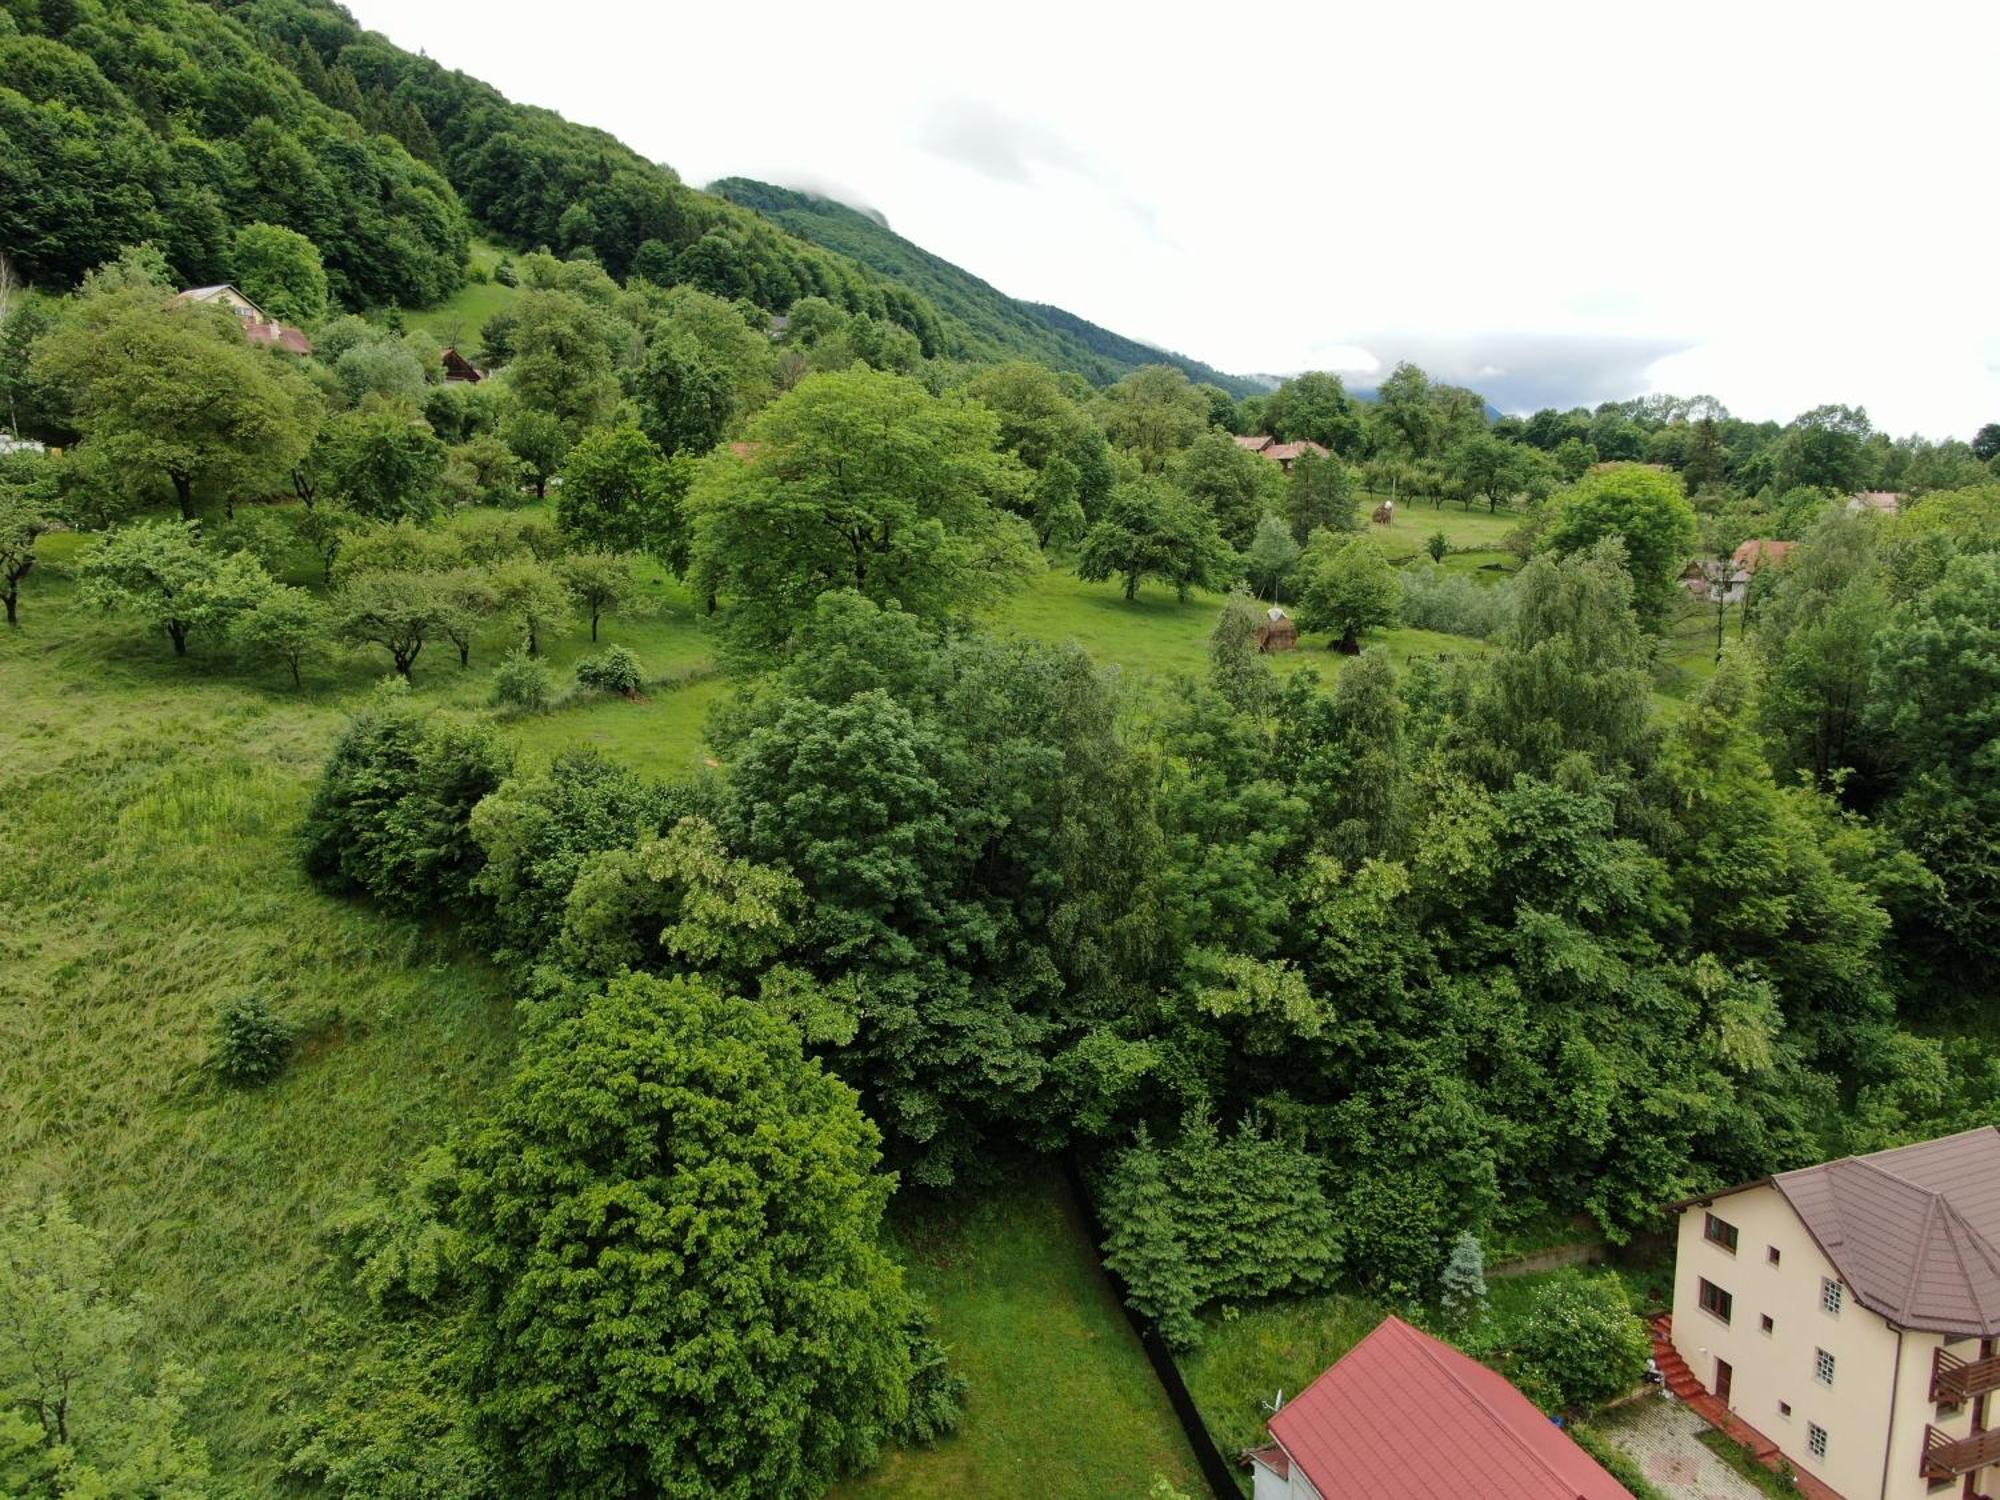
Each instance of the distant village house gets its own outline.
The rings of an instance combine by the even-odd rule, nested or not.
[[[176,300],[224,306],[237,316],[250,342],[301,355],[313,353],[313,345],[304,332],[270,316],[231,284],[219,284],[185,290],[177,294]]]
[[[1848,509],[1853,512],[1869,510],[1891,517],[1899,514],[1903,498],[1902,493],[1875,490],[1859,492],[1849,498]]]
[[[1270,434],[1236,435],[1232,439],[1240,448],[1256,453],[1278,464],[1283,471],[1288,472],[1293,462],[1304,453],[1311,452],[1323,457],[1329,456],[1329,449],[1310,441],[1280,443]]]
[[[447,347],[442,353],[442,362],[446,381],[476,383],[484,379],[484,373],[466,359],[454,348]]]

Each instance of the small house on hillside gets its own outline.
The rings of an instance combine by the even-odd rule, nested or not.
[[[1732,555],[1732,562],[1739,567],[1753,572],[1763,567],[1784,565],[1796,545],[1790,541],[1758,539],[1743,541]]]
[[[310,355],[314,346],[303,332],[270,316],[231,284],[218,284],[184,290],[177,294],[176,300],[225,307],[237,316],[250,342],[301,355]]]
[[[1255,1500],[1527,1500],[1633,1500],[1629,1491],[1501,1375],[1392,1315],[1271,1418],[1269,1446],[1250,1452]]]
[[[461,355],[455,348],[447,347],[441,355],[445,381],[476,383],[486,378],[484,373]]]
[[[1855,512],[1870,510],[1891,517],[1899,515],[1903,497],[1899,492],[1874,490],[1854,493],[1848,500],[1848,510]]]
[[[1251,452],[1257,453],[1278,464],[1281,469],[1288,472],[1293,462],[1304,453],[1309,451],[1324,457],[1329,456],[1329,449],[1308,440],[1280,443],[1270,434],[1251,435],[1234,435],[1233,440],[1237,446]]]
[[[1297,649],[1299,632],[1296,623],[1283,608],[1274,605],[1267,610],[1265,622],[1258,627],[1254,637],[1260,652],[1271,653]]]

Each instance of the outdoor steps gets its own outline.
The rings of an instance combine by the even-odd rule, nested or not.
[[[1696,1378],[1671,1342],[1671,1315],[1663,1313],[1652,1319],[1649,1325],[1655,1363],[1660,1371],[1665,1388],[1677,1399],[1685,1402],[1706,1394],[1705,1389]]]

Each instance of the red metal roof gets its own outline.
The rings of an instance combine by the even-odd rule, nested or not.
[[[1502,1376],[1392,1315],[1271,1419],[1270,1432],[1325,1500],[1467,1500],[1632,1500],[1632,1495]]]

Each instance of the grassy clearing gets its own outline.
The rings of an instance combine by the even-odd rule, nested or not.
[[[501,1077],[511,1045],[511,1009],[490,971],[433,932],[319,895],[300,876],[291,840],[320,760],[342,717],[330,693],[283,694],[133,646],[129,626],[88,615],[40,577],[19,629],[0,636],[0,804],[10,851],[0,867],[0,1200],[60,1191],[111,1238],[121,1287],[146,1295],[146,1351],[191,1362],[207,1380],[196,1414],[224,1476],[252,1494],[274,1493],[285,1420],[278,1403],[298,1367],[300,1331],[321,1300],[325,1219],[473,1109]],[[302,1036],[292,1067],[268,1088],[243,1092],[218,1087],[205,1072],[216,1010],[227,996],[260,990]]]
[[[1076,641],[1100,663],[1134,677],[1161,680],[1206,674],[1208,639],[1224,602],[1222,596],[1198,590],[1185,602],[1177,600],[1172,589],[1153,584],[1141,589],[1138,599],[1127,601],[1116,582],[1085,584],[1067,567],[1053,566],[995,611],[990,622],[999,631],[1051,642]],[[1386,649],[1399,668],[1420,657],[1481,653],[1489,648],[1476,640],[1424,630],[1400,628],[1370,633],[1363,644]],[[1312,666],[1330,679],[1348,659],[1326,649],[1330,639],[1325,633],[1302,633],[1300,649],[1268,658],[1281,677]]]
[[[1482,502],[1471,510],[1452,500],[1439,507],[1426,500],[1403,499],[1396,505],[1394,521],[1387,526],[1371,523],[1365,528],[1391,558],[1413,557],[1426,549],[1430,536],[1442,531],[1451,546],[1445,565],[1472,569],[1492,565],[1502,571],[1512,571],[1519,559],[1502,547],[1504,540],[1524,522],[1523,514],[1517,511],[1488,512]],[[1358,506],[1365,517],[1387,498],[1386,494],[1363,494]],[[1468,559],[1454,564],[1454,557]]]
[[[488,281],[467,281],[451,297],[431,308],[401,312],[405,328],[425,332],[442,344],[458,348],[460,352],[474,358],[481,352],[481,330],[487,320],[507,307],[518,294],[518,289],[490,280],[491,271],[505,253],[502,248],[483,241],[473,241],[468,263],[488,273]]]
[[[1011,1500],[1024,1496],[1143,1497],[1156,1473],[1194,1494],[1201,1481],[1157,1380],[1098,1266],[1067,1188],[1052,1165],[1015,1175],[1009,1185],[975,1199],[900,1198],[892,1210],[895,1236],[912,1281],[936,1310],[938,1331],[972,1384],[963,1428],[933,1449],[892,1453],[876,1470],[833,1491],[838,1500]]]

